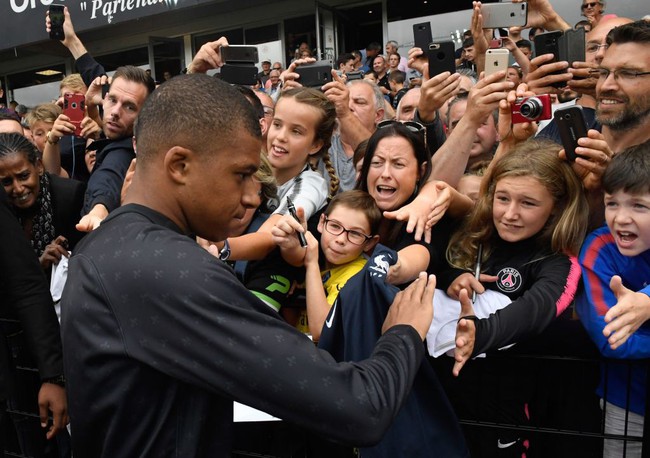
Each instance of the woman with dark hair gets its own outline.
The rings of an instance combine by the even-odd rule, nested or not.
[[[44,269],[48,270],[53,264],[57,264],[62,256],[68,256],[68,250],[72,250],[83,234],[76,230],[75,225],[78,220],[83,203],[85,187],[83,183],[73,180],[65,179],[45,172],[37,150],[24,136],[14,133],[9,134],[0,134],[0,181],[8,196],[11,205]]]
[[[379,124],[377,131],[370,137],[357,184],[357,188],[368,192],[374,199],[382,212],[394,211],[412,202],[427,181],[431,171],[431,162],[424,140],[424,128],[416,123],[383,122]],[[384,217],[379,229],[380,243],[398,252],[398,262],[389,269],[388,282],[399,285],[412,281],[423,270],[434,274],[439,266],[444,265],[445,241],[448,233],[452,230],[453,220],[445,216],[432,228],[432,244],[421,241],[416,241],[412,233],[407,232],[405,223]],[[436,186],[440,197],[438,201],[441,216],[449,206],[452,216],[461,216],[470,211],[472,206],[471,201],[443,182]]]

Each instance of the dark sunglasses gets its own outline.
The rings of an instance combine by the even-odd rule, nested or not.
[[[589,2],[591,3],[586,3],[581,5],[581,9],[583,10],[589,8],[593,8],[597,5],[599,5],[602,3],[600,2]]]

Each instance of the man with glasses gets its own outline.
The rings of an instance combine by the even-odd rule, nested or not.
[[[269,77],[265,84],[265,92],[275,100],[280,96],[281,83],[280,76],[281,72],[277,70],[271,70]]]
[[[607,49],[596,73],[598,80],[596,86],[596,119],[603,127],[603,134],[612,151],[618,152],[631,146],[638,145],[650,139],[650,66],[650,22],[641,20],[614,28],[608,34],[606,39]]]
[[[617,17],[603,20],[586,35],[587,40],[585,62],[574,62],[573,67],[569,68],[569,73],[574,76],[567,83],[568,88],[579,93],[580,97],[576,100],[575,104],[582,107],[588,129],[602,131],[602,126],[596,121],[596,92],[597,74],[592,72],[601,62],[607,49],[606,38],[609,32],[615,27],[630,23],[631,19]],[[556,121],[552,120],[539,132],[538,137],[548,138],[556,142],[561,143]],[[555,76],[547,75],[551,78]]]

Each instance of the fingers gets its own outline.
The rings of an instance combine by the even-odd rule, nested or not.
[[[498,280],[498,276],[485,274],[480,274],[479,279],[480,282],[485,283],[493,283],[497,281]]]
[[[462,317],[467,317],[474,316],[474,311],[467,289],[462,289],[459,295],[459,299],[461,304],[461,319],[458,320],[456,335],[456,348],[454,354],[455,362],[452,370],[453,376],[458,376],[460,371],[472,354],[474,346],[476,328],[473,320]]]
[[[615,275],[611,278],[610,283],[610,288],[614,294],[617,299],[620,299],[621,295],[628,290],[623,286],[621,277],[617,275]]]

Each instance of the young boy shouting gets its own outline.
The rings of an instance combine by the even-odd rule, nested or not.
[[[577,309],[583,324],[603,355],[609,358],[637,360],[650,357],[650,288],[650,141],[622,152],[614,157],[603,175],[603,179],[606,225],[588,236],[582,248],[579,260],[583,271],[584,293],[578,298]],[[606,402],[605,433],[624,434],[626,415],[628,409],[627,435],[642,436],[647,374],[647,364],[614,363],[609,361],[607,370],[602,373],[598,393]],[[622,456],[623,441],[605,440],[603,456]],[[641,443],[629,441],[627,445],[627,456],[641,456]],[[631,391],[628,404],[628,386]]]
[[[371,252],[380,238],[377,234],[382,215],[373,198],[366,192],[354,190],[336,195],[320,218],[317,229],[320,234],[320,246],[325,258],[325,269],[321,272],[319,264],[319,241],[310,233],[306,231],[307,249],[302,249],[306,271],[305,285],[306,289],[307,315],[310,332],[315,342],[319,340],[322,328],[330,309],[346,282],[361,270],[366,262],[365,254]],[[295,242],[295,229],[281,221],[273,230],[274,241],[282,248],[284,257],[287,251],[300,249]],[[297,259],[294,254],[287,257]]]

